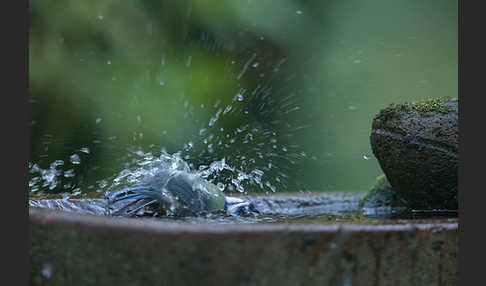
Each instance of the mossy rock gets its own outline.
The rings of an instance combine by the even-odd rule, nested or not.
[[[374,117],[370,139],[372,150],[389,182],[398,195],[406,201],[406,206],[415,209],[457,209],[458,205],[457,200],[458,195],[457,178],[458,156],[458,104],[457,99],[447,98],[439,98],[409,103],[393,104],[382,110]]]
[[[360,200],[359,205],[360,208],[392,207],[402,207],[406,202],[401,199],[396,192],[392,187],[384,174],[377,177],[376,182],[372,189]]]

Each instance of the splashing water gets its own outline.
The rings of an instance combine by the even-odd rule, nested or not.
[[[141,150],[134,153],[138,156],[137,167],[133,169],[124,169],[116,175],[112,181],[113,183],[106,189],[110,191],[133,185],[148,177],[152,177],[162,170],[178,170],[193,173],[217,185],[223,191],[227,190],[231,191],[235,190],[240,193],[249,194],[245,185],[257,185],[264,189],[262,182],[263,171],[256,169],[248,173],[226,164],[225,158],[213,162],[208,166],[203,164],[197,169],[190,168],[192,164],[186,162],[181,156],[180,152],[169,154],[164,148],[159,157],[155,156],[150,153],[145,153]],[[223,183],[217,180],[223,176],[232,178],[229,183]],[[275,192],[275,187],[266,181],[266,186]]]
[[[287,58],[269,59],[256,51],[246,51],[238,56],[241,60],[230,60],[225,72],[239,83],[234,88],[234,93],[217,97],[213,102],[194,102],[181,91],[179,99],[182,111],[181,116],[185,122],[199,124],[198,129],[180,146],[172,149],[170,153],[161,145],[140,146],[135,143],[144,139],[144,132],[134,131],[133,146],[117,146],[118,136],[108,136],[109,142],[103,142],[102,146],[115,146],[121,168],[87,186],[81,186],[87,176],[82,173],[89,167],[89,170],[103,169],[102,166],[89,166],[89,157],[96,156],[97,148],[89,146],[76,148],[76,152],[64,160],[57,160],[44,170],[36,163],[29,163],[30,178],[29,185],[31,194],[44,190],[61,190],[65,193],[94,192],[105,192],[132,185],[162,169],[176,169],[194,173],[215,184],[227,193],[238,193],[245,194],[260,192],[268,194],[279,191],[295,191],[302,190],[298,185],[307,179],[298,173],[304,169],[299,166],[299,162],[316,156],[308,156],[299,145],[293,144],[291,139],[298,136],[302,130],[308,129],[311,125],[287,119],[298,113],[303,113],[304,109],[300,106],[297,93],[285,90],[273,90],[271,82],[277,78],[283,78],[282,68]],[[195,68],[198,58],[192,55],[186,55],[183,64],[187,70]],[[263,71],[271,76],[258,77],[255,87],[244,83],[245,79],[259,74]],[[160,75],[153,77],[149,71],[143,78],[148,81],[153,80],[158,84],[171,84],[161,80]],[[164,54],[160,62],[160,68],[166,70],[171,68],[169,58]],[[94,121],[96,125],[103,125],[107,119],[97,116]],[[196,110],[204,110],[208,116],[206,120],[202,120]],[[139,114],[136,119],[140,127],[145,123]],[[169,136],[166,130],[160,130],[161,134]],[[97,139],[92,142],[99,144],[102,140]]]

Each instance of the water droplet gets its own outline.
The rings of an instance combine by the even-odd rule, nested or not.
[[[90,153],[90,151],[88,147],[84,147],[79,150],[82,152],[88,154]]]
[[[43,265],[42,271],[42,275],[45,277],[49,279],[51,277],[53,268],[52,265],[53,264],[47,263]]]
[[[359,59],[354,59],[353,62],[353,64],[358,64],[362,61]]]
[[[208,124],[209,126],[213,126],[218,119],[220,114],[222,111],[221,107],[216,113],[214,117],[211,118]]]
[[[95,122],[97,124],[99,124],[102,120],[102,118],[97,118]]]
[[[218,182],[217,185],[218,188],[222,191],[225,189],[226,185],[220,182]]]
[[[233,99],[233,101],[243,101],[244,97],[245,96],[243,96],[246,91],[246,89],[241,89],[235,96]]]
[[[50,169],[54,169],[58,167],[56,166],[60,166],[64,165],[64,161],[60,160],[58,160],[54,161],[52,164],[51,162]]]
[[[186,61],[186,67],[190,67],[192,59],[192,56],[189,56]]]
[[[81,163],[81,161],[79,155],[75,154],[74,154],[70,156],[70,161],[72,164],[76,164],[76,165]]]
[[[111,65],[111,61],[109,60],[107,60],[107,64],[110,65]]]
[[[249,65],[256,57],[256,53],[253,53],[252,57],[246,62],[242,70],[238,76],[237,75],[237,80],[240,80],[243,75],[246,71]]]
[[[230,110],[231,112],[232,106],[230,105],[228,105],[223,112],[223,114],[227,114]]]
[[[276,187],[272,185],[271,184],[269,181],[266,181],[265,185],[269,188],[270,188],[272,192],[275,192],[276,191]]]
[[[297,10],[296,13],[296,14],[301,15],[303,12],[301,10]]]
[[[101,189],[105,188],[108,184],[106,180],[102,180],[98,182],[98,184]]]
[[[162,55],[160,66],[163,67],[164,67],[166,63],[165,59],[165,55]]]
[[[102,19],[103,21],[103,17],[104,18],[102,14],[100,14],[102,13],[98,14],[97,18],[101,21]]]
[[[363,159],[368,160],[370,160],[370,156],[366,155],[368,154],[363,154],[362,158],[363,156]]]

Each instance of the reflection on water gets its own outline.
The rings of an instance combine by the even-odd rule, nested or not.
[[[160,221],[166,221],[197,224],[202,223],[230,224],[265,223],[303,223],[307,224],[316,223],[323,224],[327,223],[346,222],[373,224],[399,223],[402,219],[405,224],[407,220],[436,219],[457,219],[457,211],[408,211],[398,208],[391,208],[359,209],[358,204],[360,199],[365,193],[356,193],[330,192],[332,193],[308,194],[279,194],[268,196],[263,195],[257,196],[247,196],[239,197],[252,202],[262,215],[230,215],[223,211],[202,214],[198,216],[179,217],[163,216],[153,217],[153,213],[149,210],[139,213],[136,219],[156,219]],[[89,198],[83,194],[83,198],[61,199],[51,195],[49,198],[43,198],[29,201],[29,207],[34,208],[45,208],[85,214],[102,215],[107,215],[107,201],[102,198]]]

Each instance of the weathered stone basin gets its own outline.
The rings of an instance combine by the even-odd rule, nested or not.
[[[185,223],[149,218],[120,218],[32,207],[29,211],[30,238],[29,243],[31,285],[280,285],[456,285],[456,259],[458,247],[458,218],[414,220],[367,220],[360,222],[327,221],[308,223],[271,223],[245,224]]]

